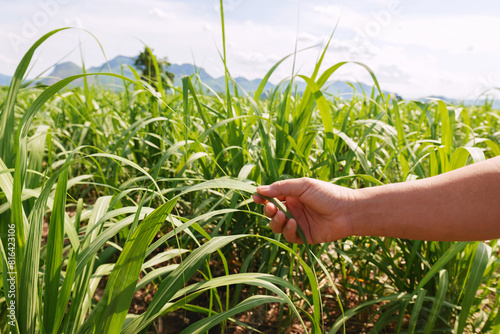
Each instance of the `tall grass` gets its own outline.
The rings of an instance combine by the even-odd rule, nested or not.
[[[497,240],[486,243],[443,243],[380,238],[354,237],[324,245],[290,246],[268,229],[267,222],[249,196],[258,185],[290,177],[308,176],[353,188],[358,188],[433,176],[500,154],[499,112],[487,107],[462,107],[446,105],[443,101],[399,101],[383,94],[373,72],[363,64],[339,63],[320,73],[325,53],[319,60],[312,75],[301,75],[265,93],[263,87],[280,62],[271,69],[253,96],[241,90],[232,79],[226,66],[226,91],[205,93],[207,86],[196,76],[182,78],[182,85],[167,93],[159,81],[156,85],[110,73],[123,82],[123,91],[116,93],[97,86],[64,90],[70,82],[95,74],[88,73],[67,78],[49,87],[23,87],[23,77],[37,47],[59,30],[40,38],[21,61],[7,94],[1,95],[0,134],[0,201],[2,256],[2,292],[0,322],[1,332],[136,333],[147,330],[162,317],[179,309],[198,312],[206,317],[186,328],[183,333],[205,332],[216,325],[222,333],[239,324],[250,329],[260,324],[243,323],[234,316],[270,303],[281,304],[278,328],[284,329],[296,322],[312,333],[346,331],[348,326],[358,330],[420,332],[499,331]],[[340,66],[364,66],[373,77],[376,89],[368,95],[356,93],[348,100],[326,94],[324,87]],[[155,292],[145,311],[137,314],[130,307],[137,291],[154,286]],[[15,268],[9,249],[12,223],[15,227]],[[296,92],[293,82],[300,78],[308,84],[304,94]],[[15,303],[15,324],[7,307]],[[15,281],[15,295],[8,294],[13,277]]]

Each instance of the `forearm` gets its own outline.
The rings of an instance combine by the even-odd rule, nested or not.
[[[358,190],[355,203],[352,211],[352,226],[354,235],[364,235],[394,237],[410,239],[448,241],[457,240],[484,240],[500,238],[500,157],[492,159],[437,176],[425,179]]]

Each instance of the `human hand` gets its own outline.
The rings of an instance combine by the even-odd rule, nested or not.
[[[313,244],[334,241],[352,235],[351,213],[354,202],[354,190],[331,184],[326,182],[308,178],[301,178],[279,181],[267,186],[259,186],[257,190],[258,194],[268,197],[275,197],[284,203],[295,219],[288,219],[283,211],[279,210],[274,204],[255,194],[253,198],[256,203],[264,204],[264,212],[267,217],[271,218],[270,225],[271,230],[276,233],[282,233],[287,241],[294,243],[303,243],[297,232],[297,222],[300,226],[306,237],[307,242]]]

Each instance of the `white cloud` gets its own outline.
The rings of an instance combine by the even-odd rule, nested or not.
[[[212,32],[213,31],[213,27],[210,24],[206,23],[204,24],[203,25],[203,30],[208,32]]]
[[[238,8],[243,2],[243,0],[224,0],[223,3],[224,7],[224,11],[232,11]]]
[[[0,55],[0,62],[3,62],[9,64],[15,64],[15,61],[10,58],[7,57],[1,54]]]
[[[332,26],[339,20],[341,27],[353,29],[360,26],[366,22],[370,18],[365,14],[351,9],[344,6],[332,5],[327,5],[325,6],[314,6],[313,9],[319,17],[318,18],[325,24]]]
[[[285,0],[265,3],[269,13],[262,10],[260,2],[245,2],[238,0],[226,0],[226,41],[228,66],[233,76],[244,76],[250,79],[261,77],[280,59],[294,52],[297,41],[299,50],[325,42],[340,16],[340,22],[324,62],[325,68],[345,60],[360,61],[371,67],[377,76],[383,89],[397,92],[406,97],[419,97],[425,95],[446,95],[452,97],[468,94],[496,84],[499,80],[488,78],[489,73],[500,79],[500,70],[496,61],[500,55],[500,44],[494,34],[500,30],[500,20],[492,14],[479,16],[468,13],[453,16],[441,13],[431,16],[422,9],[417,13],[412,8],[426,5],[401,1],[403,10],[384,19],[391,0],[370,0],[359,4],[345,0],[343,7],[333,5],[328,0],[316,0],[309,6],[300,6],[300,20],[295,21],[295,2]],[[2,48],[0,58],[0,73],[12,74],[17,63],[33,42],[43,34],[62,25],[84,27],[97,36],[109,59],[119,54],[135,56],[146,42],[161,57],[168,57],[172,63],[194,62],[215,76],[224,72],[218,51],[222,51],[220,16],[212,7],[219,1],[192,1],[143,0],[139,8],[136,0],[123,0],[70,2],[60,8],[60,12],[16,53],[11,50],[7,36],[10,31],[21,31],[22,20],[12,20],[4,13],[26,13],[28,18],[38,9],[37,0],[33,0],[28,4],[3,4],[0,16],[0,44]],[[79,43],[82,38],[85,61],[88,66],[100,65],[105,60],[96,42],[84,32],[63,32],[52,37],[43,46],[44,51],[32,73],[43,70],[71,51],[68,61],[80,62]],[[296,54],[295,69],[306,75],[312,73],[320,48],[315,48]],[[335,73],[332,79],[357,80],[371,84],[372,80],[364,69],[355,65],[348,65]],[[271,82],[277,82],[290,75],[294,57],[290,57],[274,72]]]
[[[78,17],[74,17],[76,18],[64,18],[62,22],[64,23],[64,26],[72,27],[76,27],[81,29],[85,29],[84,24],[83,26],[82,20]]]
[[[500,29],[500,21],[498,17],[490,16],[468,15],[456,15],[458,16],[438,17],[427,17],[415,19],[409,19],[399,20],[397,25],[388,26],[379,36],[380,40],[392,43],[403,44],[413,44],[437,50],[444,49],[454,53],[462,53],[467,51],[467,47],[472,46],[475,51],[500,53],[500,43],[495,42],[499,39],[495,36]]]
[[[157,8],[154,8],[149,11],[149,15],[154,18],[157,19],[162,20],[171,19],[175,17],[175,15],[174,14],[170,12],[166,12],[161,9]]]
[[[267,54],[260,52],[244,51],[240,51],[234,50],[233,55],[237,57],[238,61],[245,62],[249,64],[254,64],[256,63],[269,65],[267,64],[272,64],[278,61],[280,58],[278,55],[274,54]]]
[[[297,37],[299,43],[300,42],[311,45],[311,46],[315,45],[322,44],[324,43],[325,37],[324,36],[320,36],[313,34],[305,32],[300,32]]]
[[[398,66],[394,64],[389,64],[391,65],[382,65],[378,66],[378,70],[379,70],[378,74],[379,78],[384,79],[384,81],[389,82],[400,83],[403,81],[407,81],[411,78],[410,77],[409,73],[402,69]]]

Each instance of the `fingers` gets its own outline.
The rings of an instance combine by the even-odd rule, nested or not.
[[[287,221],[283,229],[282,233],[286,240],[291,243],[302,244],[303,242],[299,235],[297,233],[297,224],[296,220],[292,218]]]
[[[255,203],[260,204],[264,204],[268,201],[267,200],[261,197],[256,194],[253,194],[252,196]]]
[[[262,197],[257,194],[253,194],[252,197],[255,203],[259,204],[263,204],[267,203],[267,199],[266,199]],[[285,196],[279,196],[277,197],[276,198],[280,201],[285,201]]]
[[[278,210],[274,204],[269,202],[265,204],[264,209],[264,213],[267,217],[272,218],[274,217]]]
[[[287,200],[296,200],[293,197],[298,197],[304,193],[310,185],[309,179],[305,178],[294,179],[279,181],[267,186],[261,186],[257,187],[257,194],[253,194],[254,201],[259,204],[265,204],[264,209],[264,214],[271,219],[269,224],[271,229],[274,233],[282,233],[285,238],[288,242],[301,244],[303,243],[297,232],[297,223],[295,219],[288,219],[283,211],[278,210],[274,204],[258,195],[262,195],[267,197],[276,198],[281,201],[285,201],[285,197],[292,197]]]
[[[282,233],[285,238],[288,242],[302,244],[302,241],[300,237],[297,233],[297,223],[295,219],[288,219],[283,211],[279,211],[274,204],[268,202],[264,207],[264,212],[267,217],[271,218],[269,225],[271,229],[274,233]]]
[[[261,186],[257,187],[257,192],[262,195],[269,197],[276,197],[285,196],[298,197],[306,191],[309,186],[309,179],[305,178],[298,179],[293,179],[278,181],[270,185]]]
[[[270,221],[270,226],[271,230],[275,233],[282,233],[286,222],[286,218],[285,214],[281,211],[275,211],[275,214],[274,214],[270,216],[267,211],[269,210],[267,208],[265,214],[272,219]]]
[[[285,228],[287,225],[287,218],[284,212],[283,211],[279,211],[274,204],[268,202],[264,207],[264,213],[267,217],[271,218],[269,225],[271,229],[274,233],[283,233]]]
[[[272,219],[277,213],[278,212],[278,208],[272,203],[256,195],[254,195],[254,201],[260,204],[265,204],[264,207],[264,213],[267,217]],[[281,219],[283,214],[284,217],[284,215],[283,211],[279,216]],[[282,222],[280,218],[280,223],[283,223],[284,221]],[[286,220],[286,215],[285,218]]]

